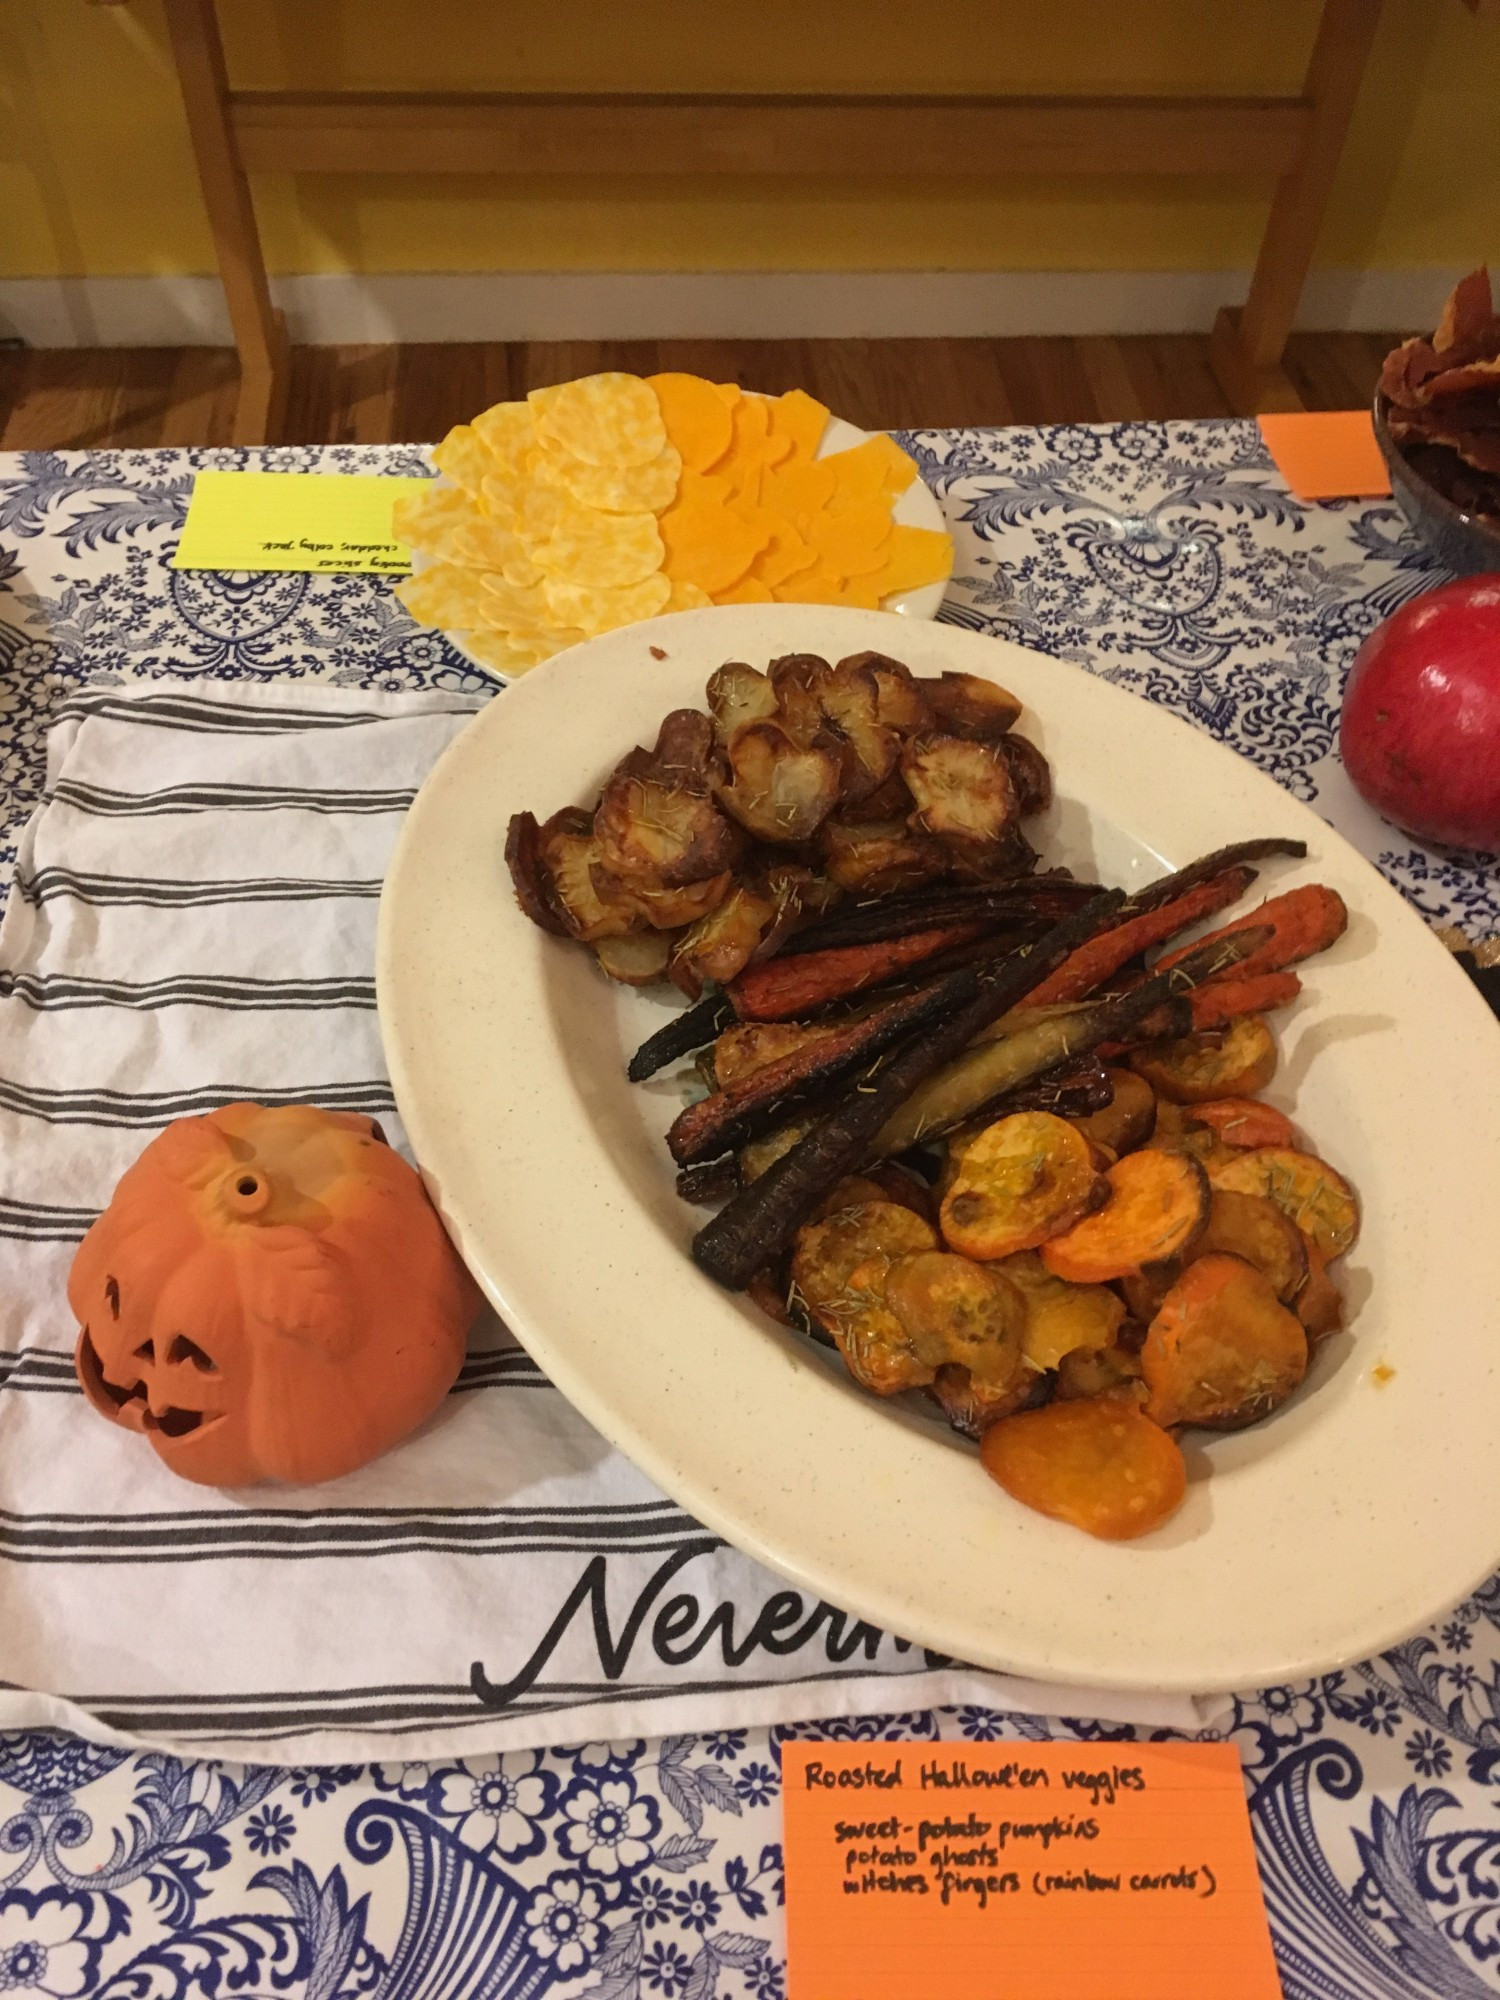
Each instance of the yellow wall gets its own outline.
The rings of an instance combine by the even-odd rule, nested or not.
[[[1297,84],[1319,8],[1315,0],[803,0],[220,0],[232,74],[247,86],[402,88],[896,88],[922,90],[1287,90]],[[638,179],[614,183],[263,176],[256,189],[270,263],[280,271],[635,269],[1206,269],[1250,263],[1267,192],[1256,183],[1004,181],[975,176],[929,183]],[[81,0],[4,0],[0,7],[0,276],[202,273],[214,268],[157,0],[98,7]],[[1500,260],[1500,22],[1477,23],[1458,0],[1390,0],[1320,248],[1320,263],[1396,267]]]

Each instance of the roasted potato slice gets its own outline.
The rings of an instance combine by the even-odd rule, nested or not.
[[[713,1045],[713,1079],[715,1087],[722,1090],[792,1053],[826,1039],[837,1031],[832,1026],[820,1024],[746,1022],[733,1024],[722,1032]]]
[[[1168,1294],[1148,1330],[1140,1361],[1149,1392],[1146,1413],[1163,1427],[1182,1424],[1217,1429],[1239,1429],[1269,1414],[1299,1386],[1307,1368],[1308,1342],[1298,1318],[1281,1303],[1267,1278],[1238,1257],[1215,1253],[1192,1262]]]
[[[1196,1104],[1231,1096],[1250,1097],[1267,1085],[1277,1066],[1277,1048],[1265,1020],[1259,1015],[1245,1015],[1233,1021],[1226,1029],[1186,1036],[1178,1040],[1151,1044],[1132,1052],[1129,1064],[1151,1084],[1158,1095],[1182,1104]]]
[[[908,742],[902,754],[901,772],[915,804],[913,827],[961,844],[966,850],[997,844],[1018,816],[1018,803],[1006,759],[999,747],[943,735],[928,735]]]
[[[821,827],[818,843],[830,879],[842,889],[863,896],[879,896],[919,887],[947,873],[951,859],[939,841],[912,829],[904,819],[848,823],[830,818]]]
[[[729,869],[708,878],[674,887],[658,888],[636,881],[627,884],[614,881],[603,868],[595,867],[596,883],[603,893],[615,896],[635,908],[653,929],[673,930],[702,921],[717,909],[730,893],[734,877]]]
[[[963,1149],[958,1172],[941,1201],[941,1225],[945,1241],[959,1253],[988,1262],[1032,1248],[1073,1225],[1106,1195],[1090,1143],[1066,1121],[1046,1112],[1016,1113],[991,1124]]]
[[[593,947],[600,966],[610,978],[629,985],[642,986],[654,983],[665,976],[672,949],[672,936],[666,932],[648,930],[622,936],[604,937],[595,941]]]
[[[852,1375],[876,1394],[887,1395],[930,1382],[936,1366],[922,1359],[917,1343],[886,1300],[889,1270],[898,1259],[938,1247],[932,1227],[905,1207],[891,1202],[871,1202],[840,1210],[823,1221],[805,1225],[798,1235],[791,1264],[796,1294],[814,1320],[832,1334]]]
[[[838,664],[838,671],[864,669],[872,676],[877,693],[877,721],[904,736],[917,734],[934,728],[934,715],[926,694],[932,683],[926,680],[919,682],[907,665],[874,651],[845,657]]]
[[[1054,1274],[1077,1283],[1101,1283],[1139,1272],[1146,1266],[1186,1253],[1203,1230],[1209,1211],[1209,1184],[1198,1163],[1186,1155],[1151,1148],[1125,1156],[1107,1171],[1108,1194],[1105,1204],[1041,1246],[1042,1259]]]
[[[1019,736],[1007,735],[1000,746],[1009,771],[1020,817],[1029,818],[1047,810],[1053,800],[1053,785],[1050,765],[1041,750],[1027,739]]]
[[[751,722],[774,719],[777,709],[776,691],[768,676],[745,663],[728,661],[709,678],[706,693],[717,743],[723,749],[739,728]]]
[[[829,662],[819,656],[808,654],[791,654],[771,661],[768,672],[777,700],[776,720],[792,740],[802,747],[809,747],[823,731],[825,720],[822,699],[834,671]]]
[[[901,750],[901,738],[895,730],[878,719],[879,697],[873,674],[866,668],[842,664],[831,673],[819,693],[825,729],[841,747],[840,801],[846,806],[857,805],[883,786],[895,774]]]
[[[553,816],[539,831],[536,850],[553,901],[571,936],[589,944],[605,937],[620,937],[643,928],[644,918],[622,885],[613,884],[602,864],[602,848],[588,815],[577,809],[567,809]]]
[[[508,826],[505,855],[518,905],[534,924],[556,936],[568,937],[573,934],[553,902],[551,886],[542,863],[540,844],[541,829],[533,814],[524,812],[512,815]]]
[[[652,888],[673,888],[705,880],[733,867],[745,844],[740,830],[720,812],[708,792],[673,783],[660,776],[621,767],[606,784],[593,820],[603,864],[612,875]]]
[[[1308,1261],[1308,1276],[1294,1303],[1294,1308],[1311,1345],[1339,1330],[1343,1323],[1343,1301],[1341,1293],[1329,1273],[1324,1258],[1308,1239],[1304,1238]]]
[[[685,787],[705,792],[720,774],[716,764],[714,724],[710,717],[696,709],[684,708],[668,712],[661,723],[656,743],[650,755],[650,774],[669,786]]]
[[[1119,1346],[1110,1345],[1102,1348],[1078,1348],[1061,1357],[1057,1367],[1055,1392],[1058,1400],[1065,1401],[1120,1395],[1142,1405],[1147,1395],[1139,1356]]]
[[[1263,1273],[1282,1302],[1294,1300],[1307,1280],[1309,1269],[1306,1241],[1299,1230],[1275,1204],[1264,1197],[1215,1187],[1212,1191],[1208,1224],[1193,1250],[1194,1257],[1220,1253],[1234,1255]]]
[[[1295,1129],[1284,1113],[1261,1101],[1244,1097],[1228,1097],[1195,1104],[1192,1116],[1196,1121],[1212,1130],[1224,1146],[1239,1151],[1271,1146],[1297,1148],[1298,1141]]]
[[[1075,1285],[1053,1275],[1035,1250],[1012,1255],[995,1266],[1022,1294],[1027,1311],[1022,1338],[1023,1351],[1028,1364],[1037,1372],[1056,1368],[1064,1356],[1078,1350],[1110,1347],[1126,1313],[1121,1299],[1105,1285]]]
[[[1267,1196],[1308,1238],[1326,1262],[1346,1252],[1357,1238],[1359,1225],[1358,1199],[1352,1186],[1328,1164],[1312,1154],[1288,1147],[1264,1147],[1240,1154],[1228,1164],[1213,1168],[1211,1178],[1216,1189]]]
[[[718,790],[719,801],[737,823],[760,840],[785,845],[801,844],[811,839],[838,802],[841,762],[837,749],[810,745],[801,748],[781,724],[767,721],[744,725],[731,740],[727,752],[733,781]]]
[[[967,673],[946,670],[935,680],[925,679],[921,687],[939,728],[947,734],[968,740],[989,741],[1005,736],[1022,713],[1022,703],[1000,685]]]
[[[1111,1102],[1099,1111],[1069,1118],[1069,1122],[1094,1144],[1106,1147],[1117,1158],[1148,1143],[1155,1129],[1157,1118],[1157,1100],[1149,1084],[1133,1071],[1111,1065],[1106,1067],[1106,1074],[1113,1091]]]
[[[745,968],[764,935],[778,915],[779,905],[773,897],[747,885],[726,886],[727,892],[710,912],[699,919],[678,939],[672,957],[672,978],[692,998],[697,998],[709,979],[724,985]]]
[[[1024,1369],[1009,1388],[1001,1390],[993,1389],[974,1380],[967,1369],[954,1363],[938,1367],[928,1392],[938,1404],[952,1428],[977,1441],[991,1424],[1025,1406],[1036,1393],[1042,1378]]]
[[[1177,1442],[1122,1395],[1064,1401],[1002,1419],[985,1431],[979,1450],[985,1470],[1018,1502],[1105,1540],[1131,1539],[1157,1528],[1176,1511],[1186,1493],[1186,1468]]]

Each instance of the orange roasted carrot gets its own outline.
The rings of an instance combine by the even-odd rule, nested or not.
[[[1270,1105],[1249,1097],[1224,1097],[1193,1105],[1191,1114],[1196,1120],[1211,1127],[1224,1144],[1239,1150],[1271,1146],[1296,1148],[1299,1143],[1295,1129],[1285,1114]]]
[[[983,920],[973,920],[924,930],[877,942],[777,958],[747,968],[728,983],[727,991],[738,1017],[743,1020],[796,1020],[833,1002],[889,981],[946,950],[976,939],[989,927]]]
[[[1106,1540],[1130,1539],[1155,1529],[1174,1513],[1186,1494],[1186,1468],[1177,1442],[1124,1398],[1110,1395],[1092,1399],[1062,1401],[1001,1419],[984,1430],[979,1449],[984,1468],[1010,1496],[1027,1506]]]
[[[1160,907],[1146,911],[1085,944],[1035,990],[1027,1006],[1064,1003],[1087,996],[1142,951],[1159,944],[1191,924],[1225,909],[1242,895],[1254,879],[1255,870],[1242,866],[1223,871]]]
[[[1154,972],[1166,970],[1186,956],[1186,951],[1256,925],[1272,925],[1273,935],[1233,971],[1236,981],[1282,970],[1330,947],[1344,932],[1348,919],[1347,907],[1338,893],[1320,884],[1309,884],[1273,898],[1189,947],[1166,955],[1153,968]]]
[[[1188,997],[1195,1033],[1224,1027],[1238,1018],[1267,1011],[1291,1003],[1301,993],[1301,982],[1295,973],[1275,971],[1244,978],[1220,978],[1194,990]]]

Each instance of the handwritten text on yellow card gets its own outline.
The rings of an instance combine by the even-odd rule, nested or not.
[[[782,1746],[790,2000],[1124,2000],[1279,2000],[1280,1993],[1257,1873],[1238,1755],[1232,1745],[1161,1743],[802,1743]]]
[[[216,471],[198,472],[181,541],[173,561],[173,567],[230,571],[270,570],[404,574],[411,569],[410,551],[392,536],[392,509],[398,498],[431,486],[426,478]]]

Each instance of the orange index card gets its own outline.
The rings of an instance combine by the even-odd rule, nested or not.
[[[1372,417],[1367,410],[1340,412],[1307,412],[1264,414],[1257,419],[1267,449],[1294,494],[1310,500],[1388,495],[1391,491],[1388,473],[1375,438]]]
[[[839,1743],[800,1741],[782,1745],[790,2000],[1114,2000],[1281,2000],[1238,1756],[1232,1744],[1044,1743]]]

